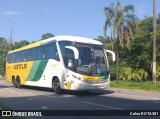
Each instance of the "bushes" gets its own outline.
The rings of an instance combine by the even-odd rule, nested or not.
[[[148,80],[148,76],[149,76],[147,72],[143,69],[136,69],[138,70],[133,69],[130,67],[125,67],[123,68],[122,68],[119,74],[119,79],[124,80],[130,80],[139,81],[143,81]]]
[[[156,75],[157,80],[160,80],[160,66],[157,66]]]

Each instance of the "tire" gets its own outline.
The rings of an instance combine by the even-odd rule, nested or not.
[[[61,85],[60,87],[60,82],[58,78],[56,78],[53,82],[54,92],[57,94],[61,94],[62,92]]]
[[[17,77],[16,82],[17,88],[21,88],[20,79],[21,78]]]
[[[15,88],[17,88],[17,84],[15,78],[13,76],[12,80],[13,86]]]

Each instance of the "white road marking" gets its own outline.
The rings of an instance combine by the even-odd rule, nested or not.
[[[30,98],[28,99],[26,99],[32,101],[34,99]]]
[[[42,109],[48,109],[48,107],[44,106],[42,107],[40,108]]]
[[[54,98],[63,98],[60,96],[56,96],[56,94],[54,95],[49,96],[47,97]]]
[[[50,97],[56,97],[54,96],[47,96]]]
[[[160,103],[160,101],[155,100],[154,102],[156,103]]]
[[[56,95],[51,95],[47,97],[53,98],[57,98],[58,99],[68,97],[73,97],[75,96],[67,95],[60,95],[54,94]]]
[[[112,109],[117,110],[123,110],[125,109],[115,107],[104,105],[93,103],[92,102],[80,101],[83,103],[93,105],[103,107]]]

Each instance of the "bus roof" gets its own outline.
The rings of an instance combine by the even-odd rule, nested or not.
[[[72,41],[84,43],[94,44],[98,44],[101,45],[103,44],[99,41],[88,38],[76,36],[57,36],[54,38],[58,40],[57,41],[67,40],[68,41]]]
[[[83,43],[94,44],[102,45],[103,44],[99,41],[88,38],[76,36],[57,36],[50,38],[40,41],[39,41],[35,43],[30,44],[21,48],[14,50],[13,50],[7,53],[11,53],[27,49],[39,46],[43,44],[46,44],[47,42],[54,41],[54,40],[57,41],[71,41]]]

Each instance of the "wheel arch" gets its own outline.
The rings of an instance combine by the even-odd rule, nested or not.
[[[14,75],[12,75],[12,84],[14,79],[15,81],[16,79]]]
[[[53,82],[55,81],[55,79],[57,79],[57,78],[59,79],[57,76],[54,76],[52,77],[52,83],[51,86],[52,86],[52,88],[54,88]],[[60,80],[59,81],[60,81]],[[60,82],[61,83],[61,82]]]

